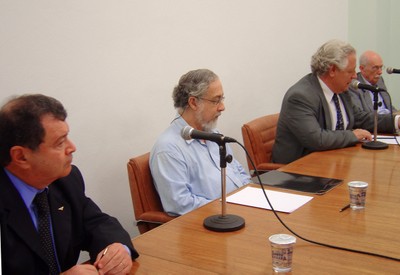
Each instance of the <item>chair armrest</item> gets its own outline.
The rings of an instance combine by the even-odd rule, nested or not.
[[[276,163],[261,163],[257,166],[257,170],[267,170],[267,171],[271,170],[275,170],[280,168],[284,166],[286,164]]]
[[[171,216],[165,213],[166,212],[154,211],[150,211],[144,213],[138,217],[137,222],[141,222],[156,223],[160,224],[165,223],[175,218],[177,216]]]

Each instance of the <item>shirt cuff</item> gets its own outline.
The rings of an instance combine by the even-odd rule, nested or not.
[[[130,256],[132,256],[131,253],[130,249],[125,245],[123,245],[124,247],[127,251]]]

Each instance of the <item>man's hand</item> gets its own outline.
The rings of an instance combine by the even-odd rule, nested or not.
[[[100,252],[97,257],[94,266],[97,267],[99,274],[105,274],[109,275],[116,274],[129,274],[132,267],[132,261],[131,257],[126,249],[122,244],[118,243],[113,243]]]
[[[359,141],[370,141],[372,140],[372,136],[370,132],[366,130],[362,129],[355,129],[354,131],[353,129],[353,134],[356,136]]]
[[[95,266],[88,264],[83,264],[79,265],[76,265],[74,266],[70,269],[65,272],[61,273],[61,275],[88,275],[92,274],[94,275],[98,275],[98,272]]]

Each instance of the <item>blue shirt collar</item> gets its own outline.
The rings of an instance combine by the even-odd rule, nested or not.
[[[28,209],[32,206],[32,202],[37,193],[43,191],[27,184],[23,181],[17,177],[5,168],[4,169],[5,173],[7,174],[15,188],[16,188],[23,200],[25,204]]]

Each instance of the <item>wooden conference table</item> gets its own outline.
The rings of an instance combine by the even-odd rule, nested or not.
[[[314,199],[290,214],[278,214],[286,224],[299,235],[311,240],[338,246],[370,252],[400,259],[400,147],[391,144],[387,150],[367,150],[358,145],[348,148],[314,153],[285,166],[282,171],[343,179],[343,183],[324,195],[313,195]],[[210,216],[221,213],[221,203],[217,200],[133,239],[133,243],[141,255],[133,265],[131,274],[273,274],[271,263],[271,252],[268,240],[269,235],[280,233],[292,234],[280,224],[271,211],[262,209],[227,203],[227,213],[238,215],[244,218],[246,223],[245,227],[235,232],[214,232],[203,228],[203,220]],[[293,269],[291,274],[400,274],[400,262],[384,258],[329,248],[309,243],[297,238],[293,258]],[[359,211],[346,210],[342,212],[338,211],[348,203],[348,192],[346,183],[353,180],[359,180],[369,182],[366,209]]]

